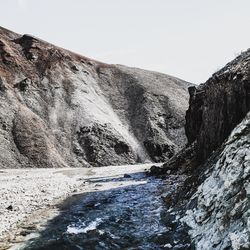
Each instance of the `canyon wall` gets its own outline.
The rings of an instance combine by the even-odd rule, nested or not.
[[[233,129],[245,116],[250,109],[250,50],[248,50],[229,63],[223,68],[217,72],[204,84],[202,84],[197,87],[190,87],[189,90],[190,95],[189,108],[186,114],[186,123],[185,127],[189,145],[190,144],[197,140],[198,160],[203,163],[215,149],[217,149],[228,136]]]

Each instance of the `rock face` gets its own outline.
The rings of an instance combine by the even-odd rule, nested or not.
[[[189,87],[190,99],[190,105],[186,115],[186,133],[189,144],[197,140],[197,154],[199,162],[204,162],[214,150],[218,148],[229,135],[232,130],[245,116],[250,109],[250,49],[240,55],[234,60],[228,64],[222,69],[213,75],[206,83],[196,87]]]
[[[206,174],[208,176],[203,183],[199,186],[189,202],[186,214],[182,219],[191,229],[190,234],[197,249],[250,249],[250,159],[250,112],[243,122],[235,128],[230,136],[223,146],[225,148],[220,155],[219,160],[214,163]],[[196,207],[192,208],[193,203],[196,203]]]
[[[248,113],[250,109],[250,49],[238,57],[212,76],[206,83],[196,87],[189,87],[190,99],[189,109],[186,114],[186,122],[185,129],[188,140],[187,146],[180,151],[160,168],[154,167],[151,172],[159,175],[185,173],[189,176],[181,188],[177,192],[169,194],[174,201],[171,205],[178,215],[176,218],[184,227],[189,226],[189,233],[195,249],[203,250],[208,249],[250,249],[250,197],[249,192],[250,178],[250,113]]]
[[[184,128],[184,118],[188,103],[188,97],[187,88],[190,84],[174,77],[154,72],[117,65],[108,65],[73,53],[40,40],[29,35],[22,36],[0,27],[0,168],[39,167],[79,167],[89,165],[97,166],[152,161],[158,162],[166,160],[186,144]]]
[[[190,236],[195,245],[196,249],[250,249],[250,225],[249,221],[250,209],[249,183],[250,169],[250,113],[246,114],[250,109],[250,49],[242,54],[218,72],[213,75],[205,84],[200,86],[196,89],[192,87],[189,89],[190,95],[190,105],[186,115],[186,132],[189,144],[196,144],[194,152],[196,159],[191,175],[186,186],[190,191],[187,204],[182,209],[187,210],[181,221],[190,227]],[[189,192],[185,191],[186,198]]]
[[[170,169],[181,172],[188,172],[198,176],[197,167],[200,165],[205,164],[214,151],[218,149],[229,135],[236,125],[240,123],[250,109],[250,49],[249,49],[216,73],[205,83],[198,86],[190,86],[188,89],[190,97],[189,102],[189,107],[186,114],[185,132],[189,143],[179,152],[161,167],[153,168],[151,172],[154,174],[164,174]],[[204,169],[201,166],[201,172],[201,174]]]

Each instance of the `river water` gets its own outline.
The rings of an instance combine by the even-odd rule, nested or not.
[[[123,187],[77,195],[70,198],[60,205],[61,214],[50,221],[44,230],[40,233],[39,237],[29,240],[22,249],[28,249],[43,250],[47,249],[56,250],[72,249],[83,250],[122,249],[134,250],[137,249],[145,250],[150,249],[190,249],[189,241],[186,230],[175,222],[175,216],[169,209],[164,201],[163,195],[176,188],[182,177],[173,176],[164,180],[146,176],[144,173],[136,173],[129,176],[121,177],[110,180],[103,178],[95,178],[88,180],[96,183],[97,186],[107,181],[122,182],[126,179],[130,179],[134,180],[133,184]]]

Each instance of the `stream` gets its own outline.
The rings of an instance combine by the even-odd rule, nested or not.
[[[96,183],[96,186],[101,185],[105,182],[122,182],[128,180],[133,180],[133,184],[103,191],[99,191],[75,195],[68,199],[59,206],[60,210],[60,215],[49,221],[45,229],[39,233],[39,237],[27,241],[21,249],[34,250],[43,250],[47,249],[56,250],[72,249],[81,250],[122,249],[127,249],[132,250],[139,249],[143,250],[152,249],[172,249],[177,250],[191,249],[188,236],[186,230],[175,222],[175,215],[168,208],[164,201],[164,195],[177,187],[178,183],[181,182],[183,177],[179,176],[170,176],[164,180],[146,176],[146,173],[135,173],[116,178],[90,178],[88,181]]]

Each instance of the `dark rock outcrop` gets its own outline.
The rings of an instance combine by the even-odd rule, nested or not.
[[[214,151],[218,150],[229,135],[236,125],[240,123],[250,109],[250,48],[217,72],[205,83],[198,86],[192,86],[188,88],[190,96],[189,105],[186,115],[185,131],[188,141],[187,146],[176,155],[175,155],[161,167],[157,171],[157,168],[153,168],[151,172],[154,174],[165,174],[171,168],[175,168],[175,172],[185,172],[191,174],[197,174],[202,173],[203,168],[198,167],[206,162]],[[186,156],[187,152],[189,152],[189,156]],[[193,149],[191,154],[190,147]],[[187,163],[184,159],[188,158]]]
[[[112,128],[108,124],[103,125],[99,125],[95,124],[94,126],[90,127],[81,127],[79,131],[77,132],[78,136],[78,142],[81,148],[80,155],[88,161],[92,166],[109,165],[118,165],[122,164],[135,163],[137,158],[129,144],[115,131],[112,131]],[[78,152],[75,153],[79,156]],[[112,156],[116,155],[116,157]]]
[[[206,83],[197,87],[189,87],[190,99],[190,105],[186,115],[186,133],[189,144],[197,140],[197,155],[199,162],[204,162],[214,150],[218,148],[229,135],[232,130],[245,116],[250,109],[250,49],[240,55],[234,60],[212,76]]]
[[[65,166],[78,167],[92,165],[96,166],[116,164],[116,165],[150,161],[165,161],[185,145],[186,141],[184,129],[185,112],[188,105],[188,94],[187,89],[190,84],[177,78],[159,73],[117,65],[104,64],[68,51],[29,35],[20,35],[0,27],[0,146],[1,150],[0,159],[0,168],[29,167],[56,167]]]
[[[153,175],[178,174],[189,173],[193,172],[193,169],[197,166],[196,155],[196,150],[197,144],[193,143],[182,149],[167,161],[166,163],[159,167],[160,166],[152,166],[149,172]]]
[[[2,91],[2,92],[6,90],[6,87],[1,77],[0,78],[0,91]]]

